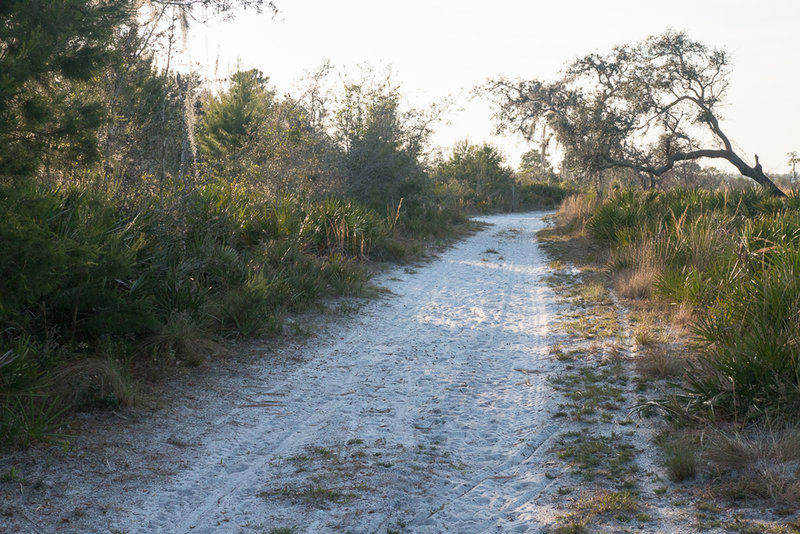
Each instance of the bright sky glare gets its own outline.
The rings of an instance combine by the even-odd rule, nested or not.
[[[751,0],[675,0],[663,3],[640,0],[495,0],[487,3],[473,0],[275,0],[281,12],[274,18],[243,11],[233,22],[211,23],[205,30],[196,27],[191,59],[206,66],[205,76],[225,76],[238,68],[259,68],[281,92],[290,92],[304,71],[311,71],[329,59],[333,66],[351,69],[366,62],[380,68],[390,65],[410,105],[421,107],[449,95],[457,99],[457,106],[448,116],[450,124],[438,126],[433,141],[446,149],[465,137],[474,142],[491,142],[502,149],[514,167],[528,147],[519,139],[494,137],[489,104],[471,98],[471,88],[492,76],[552,79],[568,61],[592,51],[607,52],[615,45],[635,42],[668,29],[687,31],[691,38],[728,51],[733,58],[733,73],[722,127],[751,164],[755,152],[768,172],[789,173],[787,153],[800,149],[800,0],[765,0],[757,4]]]

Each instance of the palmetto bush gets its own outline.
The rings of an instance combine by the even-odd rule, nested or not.
[[[611,244],[613,248],[613,267],[619,272],[617,286],[633,297],[655,295],[670,302],[695,307],[697,319],[692,329],[699,346],[699,355],[686,376],[683,400],[691,411],[713,417],[757,418],[795,413],[800,406],[800,214],[797,197],[782,201],[755,191],[717,192],[677,189],[667,192],[622,191],[603,202],[593,213],[587,225],[592,235]]]
[[[302,309],[322,295],[357,293],[367,278],[363,260],[375,242],[388,233],[383,218],[356,203],[337,199],[317,201],[289,195],[267,200],[233,184],[219,183],[179,193],[166,191],[158,198],[144,198],[135,212],[122,204],[111,191],[95,185],[69,188],[24,186],[0,189],[0,210],[6,215],[0,226],[0,356],[0,409],[0,442],[24,443],[53,419],[49,409],[57,392],[71,389],[62,382],[77,381],[95,387],[86,377],[101,377],[97,382],[104,390],[111,360],[97,359],[100,345],[107,341],[123,349],[108,358],[119,358],[122,373],[126,358],[147,357],[150,362],[178,359],[197,364],[205,354],[219,351],[218,337],[280,332],[284,313]],[[76,404],[86,404],[84,394],[73,398]]]
[[[705,350],[694,372],[688,376],[687,399],[695,408],[723,415],[754,417],[795,413],[800,406],[800,245],[796,214],[747,224],[744,231],[740,260],[719,292],[716,301],[695,326],[695,334]]]
[[[330,197],[321,202],[308,206],[303,226],[301,237],[303,241],[307,240],[316,253],[333,254],[345,254],[351,256],[362,257],[368,254],[372,245],[381,235],[385,234],[385,230],[376,214],[352,201],[333,198]]]

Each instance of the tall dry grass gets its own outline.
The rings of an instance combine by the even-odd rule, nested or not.
[[[713,418],[726,417],[753,419],[795,412],[800,406],[800,291],[800,203],[796,197],[783,201],[752,191],[718,192],[679,189],[661,193],[622,191],[598,204],[587,217],[582,206],[592,204],[573,199],[563,211],[576,219],[579,213],[591,235],[612,247],[612,266],[615,271],[615,287],[620,295],[631,298],[655,298],[691,311],[694,320],[688,327],[702,351],[687,376],[682,400],[690,411]]]
[[[578,230],[583,232],[598,203],[595,196],[584,194],[574,194],[565,198],[559,207],[555,215],[558,226],[570,231]]]
[[[721,478],[730,496],[742,498],[761,497],[783,504],[793,506],[800,506],[800,428],[795,424],[776,423],[767,421],[757,427],[745,429],[718,429],[709,435],[704,449],[706,457],[716,471],[716,475]]]

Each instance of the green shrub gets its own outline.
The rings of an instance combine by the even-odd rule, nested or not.
[[[28,335],[17,339],[13,347],[0,353],[0,443],[26,447],[31,441],[48,439],[52,436],[57,425],[55,421],[59,413],[54,404],[49,402],[46,393],[47,384],[39,367],[40,361],[44,360],[35,342]]]
[[[138,258],[147,243],[139,233],[136,219],[126,220],[118,213],[113,204],[96,192],[38,188],[22,188],[15,191],[4,190],[0,197],[3,209],[9,216],[0,226],[0,240],[4,253],[0,259],[1,289],[0,319],[14,322],[25,330],[59,329],[62,336],[70,340],[89,339],[107,332],[118,334],[140,333],[153,326],[153,318],[148,312],[150,302],[148,296],[137,290]]]
[[[286,194],[271,198],[234,182],[217,179],[198,187],[175,187],[154,192],[143,189],[123,198],[99,181],[74,187],[0,186],[0,210],[6,215],[0,223],[0,350],[0,443],[24,444],[48,433],[59,415],[50,408],[69,391],[67,406],[109,406],[127,403],[131,395],[123,378],[127,358],[145,359],[151,365],[167,365],[176,358],[196,365],[209,353],[221,352],[218,336],[274,334],[281,331],[284,313],[303,310],[322,295],[359,295],[369,276],[365,262],[372,254],[379,259],[420,255],[424,247],[419,238],[446,235],[461,216],[458,209],[420,194],[395,205],[385,218],[353,200],[330,197],[319,199]]]
[[[796,343],[800,336],[800,248],[776,250],[765,254],[759,262],[752,262],[736,273],[717,297],[717,301],[698,322],[694,331],[705,348],[704,356],[688,379],[687,391],[689,400],[699,409],[712,412],[716,415],[755,418],[768,414],[782,414],[800,408],[800,346]]]
[[[562,183],[536,182],[522,183],[519,188],[519,201],[520,209],[524,210],[529,209],[553,209],[559,206],[566,197],[576,193],[576,190],[568,184]]]

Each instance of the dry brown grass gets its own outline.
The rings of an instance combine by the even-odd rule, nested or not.
[[[595,198],[584,195],[576,194],[565,198],[555,215],[558,227],[571,227],[575,229],[583,230],[587,222],[593,213],[598,203]]]
[[[133,404],[135,397],[135,391],[121,364],[111,359],[96,357],[92,357],[66,363],[57,368],[52,375],[54,395],[64,407],[86,407],[99,404],[125,406]]]
[[[723,478],[728,492],[735,497],[756,497],[767,498],[779,503],[796,505],[800,504],[800,425],[794,424],[776,428],[766,425],[761,428],[744,431],[738,430],[717,430],[709,437],[706,454],[711,463]]]
[[[689,335],[689,330],[695,319],[695,312],[694,307],[685,303],[677,306],[671,318],[671,329],[675,335],[681,337]]]
[[[638,357],[636,361],[637,372],[643,377],[648,378],[663,379],[682,375],[687,366],[687,360],[682,354],[678,354],[667,345],[660,344],[647,347],[639,351]]]
[[[674,327],[674,313],[686,313],[683,307],[667,307],[664,303],[649,300],[632,303],[633,338],[638,346],[636,365],[637,370],[641,377],[652,379],[660,379],[681,376],[686,369],[689,357],[685,348],[686,340],[684,331]],[[684,316],[679,321],[687,320]]]
[[[632,325],[634,339],[638,345],[652,345],[658,343],[665,343],[669,341],[663,320],[663,315],[660,308],[649,301],[643,301],[632,303],[630,317]]]
[[[636,267],[624,270],[617,274],[614,279],[614,287],[616,292],[620,297],[632,299],[644,299],[650,297],[658,275],[660,274],[660,270],[650,265],[637,265]]]

